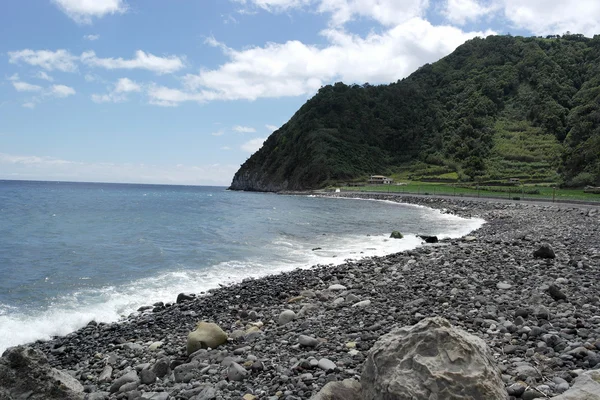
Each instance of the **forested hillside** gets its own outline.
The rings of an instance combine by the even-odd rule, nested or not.
[[[391,174],[408,169],[422,175],[446,173],[463,181],[504,179],[521,176],[533,182],[553,181],[572,186],[600,185],[600,35],[590,39],[577,34],[559,37],[533,38],[498,36],[470,40],[446,57],[432,64],[427,64],[405,79],[388,85],[346,85],[342,83],[322,87],[314,97],[305,103],[287,123],[269,137],[261,148],[244,163],[233,179],[231,189],[269,191],[317,188],[374,174]]]

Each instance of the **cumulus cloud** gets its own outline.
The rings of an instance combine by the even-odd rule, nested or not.
[[[83,37],[85,40],[94,41],[98,40],[100,37],[100,35],[96,34],[87,34],[89,35],[84,35]]]
[[[252,133],[256,132],[256,129],[251,127],[237,125],[232,128],[232,130],[233,130],[240,133]]]
[[[499,4],[492,4],[494,3],[485,4],[481,3],[476,0],[447,0],[443,13],[449,21],[460,25],[464,25],[468,22],[477,20],[483,16],[489,15],[499,10],[500,8]]]
[[[509,26],[529,32],[535,35],[562,34],[568,31],[575,33],[581,33],[590,37],[600,32],[600,2],[593,0],[580,0],[576,2],[568,2],[560,0],[446,0],[443,7],[442,14],[451,22],[460,25],[486,17],[500,19],[507,21]]]
[[[52,96],[60,98],[64,98],[76,94],[76,90],[71,87],[64,85],[53,85],[50,89],[48,93]]]
[[[321,0],[317,10],[323,13],[331,13],[331,22],[335,25],[340,25],[359,17],[364,17],[373,19],[384,25],[392,26],[397,25],[413,18],[423,16],[429,5],[429,0]]]
[[[212,38],[206,44],[221,48],[228,61],[215,69],[203,69],[197,74],[188,74],[183,77],[184,87],[177,89],[161,87],[148,93],[153,104],[173,106],[185,101],[205,102],[215,100],[254,100],[260,98],[275,98],[289,96],[312,95],[323,85],[341,80],[347,83],[388,83],[405,77],[423,64],[435,61],[451,52],[459,45],[476,36],[485,36],[494,32],[465,32],[453,26],[436,26],[420,18],[414,18],[381,33],[371,33],[364,37],[333,28],[321,32],[329,44],[321,48],[294,40],[283,43],[269,43],[262,47],[257,46],[238,50],[230,48]]]
[[[122,164],[103,162],[93,163],[67,160],[45,156],[17,155],[0,153],[0,179],[25,179],[100,182],[147,183],[161,183],[203,185],[228,185],[239,166],[226,164],[196,165],[189,166],[181,165],[166,165],[136,164],[130,163]]]
[[[242,150],[249,153],[253,153],[260,149],[266,139],[267,138],[255,138],[246,142],[240,146],[241,150]]]
[[[21,81],[16,80],[12,80],[12,83],[15,89],[16,90],[20,92],[37,92],[42,91],[43,88],[40,86]]]
[[[127,11],[127,4],[122,0],[52,0],[65,14],[78,23],[85,24],[90,24],[93,18],[100,18],[108,14],[123,13]]]
[[[273,132],[279,128],[279,127],[274,125],[266,124],[265,126],[268,130],[269,132]]]
[[[35,51],[30,49],[25,49],[18,51],[8,52],[9,58],[9,62],[16,64],[23,63],[42,68],[49,71],[56,70],[67,72],[73,72],[77,70],[77,66],[75,62],[78,59],[66,50],[60,49],[55,51],[45,50],[39,50]]]
[[[396,25],[415,17],[420,17],[424,15],[429,5],[429,0],[233,0],[246,5],[252,5],[271,12],[280,12],[287,11],[291,9],[306,8],[310,6],[320,13],[326,14],[330,16],[330,23],[333,25],[342,25],[357,18],[367,18],[375,20],[384,25],[391,26]]]
[[[107,94],[93,94],[91,97],[93,101],[97,103],[114,102],[123,102],[127,100],[127,93],[139,92],[143,89],[139,84],[133,81],[128,78],[121,78],[115,83]]]
[[[185,66],[183,61],[180,57],[172,56],[159,57],[141,50],[137,50],[133,59],[114,58],[101,58],[97,57],[94,51],[90,51],[84,52],[81,56],[81,61],[85,64],[90,66],[103,68],[111,70],[116,69],[142,69],[154,72],[158,74],[163,74],[172,73],[180,70]]]
[[[596,0],[579,0],[575,2],[568,2],[561,0],[503,0],[504,12],[505,17],[517,27],[531,32],[537,35],[562,34],[568,31],[575,33],[581,33],[590,37],[600,32],[600,3]]]

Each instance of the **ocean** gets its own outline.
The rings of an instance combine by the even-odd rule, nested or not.
[[[0,181],[0,353],[10,346],[67,334],[94,320],[98,322],[113,322],[136,311],[139,307],[160,301],[173,302],[179,293],[197,293],[243,280],[315,265],[339,264],[345,260],[384,255],[417,247],[422,243],[417,234],[460,237],[482,225],[482,220],[461,218],[423,207],[379,201],[227,191],[224,187],[16,181]],[[402,240],[388,239],[392,230],[398,230],[406,236]]]

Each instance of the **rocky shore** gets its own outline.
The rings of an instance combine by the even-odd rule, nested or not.
[[[82,391],[81,399],[271,399],[310,399],[329,382],[350,379],[359,381],[368,353],[378,339],[396,327],[413,325],[427,317],[441,316],[451,324],[482,339],[491,350],[510,398],[526,399],[550,398],[568,390],[585,370],[600,369],[600,213],[596,207],[541,205],[420,197],[369,195],[361,196],[423,205],[466,217],[482,217],[488,223],[467,237],[426,244],[412,251],[348,262],[338,266],[322,266],[265,277],[195,295],[173,295],[173,303],[151,305],[121,322],[109,324],[90,322],[87,326],[64,337],[29,345],[45,355],[50,366],[77,380],[70,384]],[[226,342],[213,350],[200,349],[188,356],[187,337],[200,320],[216,324],[229,336]]]

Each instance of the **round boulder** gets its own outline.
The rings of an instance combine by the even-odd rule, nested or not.
[[[290,322],[294,320],[296,316],[295,312],[291,310],[283,310],[285,311],[281,312],[278,318],[278,324],[281,325],[285,325]]]
[[[188,334],[187,343],[187,351],[188,355],[191,354],[200,349],[212,348],[213,349],[226,342],[228,338],[227,334],[215,323],[199,322],[196,327],[196,329]]]
[[[451,325],[447,320],[439,317],[425,319],[413,326],[398,328],[383,336],[374,344],[365,363],[361,379],[363,400],[408,400],[417,399],[472,400],[505,400],[508,396],[499,371],[495,365],[489,349],[483,340]]]

